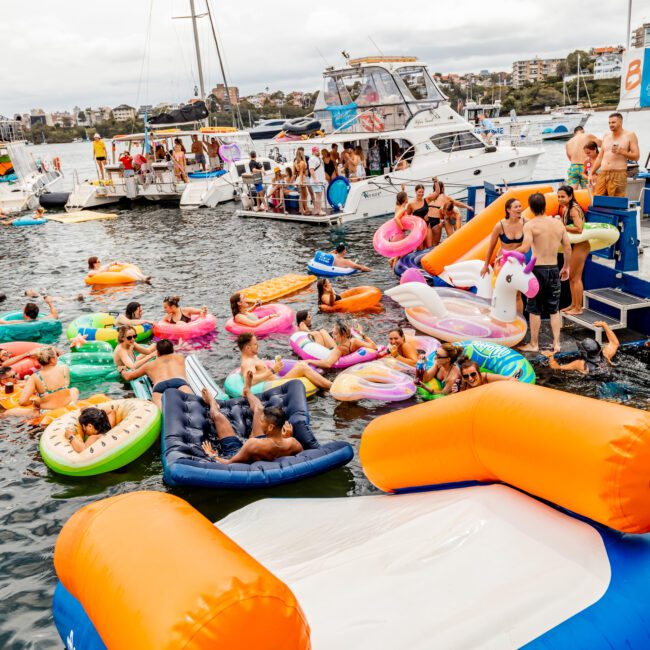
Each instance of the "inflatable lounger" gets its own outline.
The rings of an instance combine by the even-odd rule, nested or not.
[[[337,441],[320,444],[311,431],[304,387],[300,381],[292,381],[258,395],[263,404],[282,407],[294,429],[294,436],[303,445],[303,451],[295,456],[284,457],[272,462],[260,461],[249,464],[239,463],[224,465],[207,458],[201,448],[202,441],[208,436],[213,445],[218,445],[206,404],[197,397],[174,389],[166,391],[163,400],[164,429],[162,446],[163,478],[168,485],[187,485],[231,489],[266,487],[280,485],[316,475],[347,464],[353,457],[353,449],[347,442]],[[245,399],[237,398],[220,402],[220,409],[230,421],[236,433],[244,439],[251,432],[252,414]]]

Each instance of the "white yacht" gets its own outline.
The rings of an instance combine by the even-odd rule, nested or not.
[[[314,112],[326,135],[321,137],[273,145],[290,161],[297,146],[302,146],[309,155],[313,146],[329,149],[334,142],[342,149],[345,145],[360,146],[366,155],[373,141],[377,141],[382,153],[383,168],[377,175],[367,176],[349,184],[349,190],[334,209],[332,217],[341,222],[391,214],[394,210],[395,196],[403,183],[412,195],[415,183],[423,183],[431,187],[433,176],[444,181],[446,194],[463,195],[468,186],[480,184],[484,181],[495,183],[527,181],[532,178],[537,160],[543,152],[542,148],[525,147],[518,144],[507,146],[488,146],[474,132],[474,127],[450,107],[447,99],[436,85],[425,64],[412,57],[387,57],[382,56],[348,60],[344,67],[326,69]],[[241,210],[241,216],[285,218],[284,211],[268,212]],[[319,221],[305,217],[304,221]]]
[[[57,157],[53,161],[37,160],[27,149],[25,140],[24,141],[0,142],[0,210],[6,214],[13,214],[28,210],[37,208],[39,204],[39,196],[53,188],[63,175],[60,169],[60,162]]]
[[[569,139],[573,134],[574,129],[579,126],[584,126],[593,112],[576,107],[566,107],[551,111],[543,116],[519,116],[512,110],[509,116],[500,116],[502,108],[500,101],[496,100],[491,103],[484,103],[468,102],[463,109],[463,117],[474,126],[474,132],[484,137],[488,134],[492,139],[499,140],[526,141],[534,143],[546,140]],[[486,126],[480,123],[483,115],[488,121]]]
[[[108,152],[110,160],[105,166],[105,179],[80,181],[75,173],[73,188],[65,208],[70,211],[92,208],[116,203],[123,200],[175,201],[188,208],[207,206],[211,207],[222,201],[234,199],[238,185],[230,171],[236,161],[241,158],[247,159],[254,146],[248,132],[222,127],[206,127],[195,130],[183,130],[176,126],[162,129],[154,129],[145,133],[117,136],[112,139]],[[204,141],[216,138],[224,158],[223,169],[203,171],[191,152],[191,138],[194,134]],[[171,155],[175,139],[180,139],[186,150],[187,172],[188,180],[187,184],[177,173]],[[124,150],[129,150],[136,164],[140,168],[135,175],[125,177],[123,166],[118,159]],[[154,152],[160,144],[164,150],[164,154],[153,154],[156,160],[145,162],[145,141],[150,151]]]

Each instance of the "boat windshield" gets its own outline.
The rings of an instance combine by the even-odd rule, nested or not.
[[[436,104],[444,100],[444,97],[438,89],[424,66],[405,66],[396,69],[396,76],[401,90],[405,98],[410,102],[415,102],[429,106],[432,102]]]

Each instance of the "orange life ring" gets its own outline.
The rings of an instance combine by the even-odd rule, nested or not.
[[[61,162],[59,157],[57,156],[58,157],[54,157],[52,161],[54,169],[57,171],[61,171]]]
[[[366,114],[358,116],[358,121],[365,130],[371,132],[381,132],[385,130],[385,125],[381,116],[375,113]]]
[[[382,296],[381,290],[372,286],[360,286],[342,292],[341,299],[336,301],[334,306],[320,305],[319,307],[321,311],[326,313],[339,312],[357,312],[377,308]]]

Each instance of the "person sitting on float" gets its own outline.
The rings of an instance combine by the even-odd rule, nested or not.
[[[331,253],[334,257],[333,266],[341,268],[350,268],[365,272],[371,271],[371,268],[358,263],[355,259],[355,261],[350,260],[345,257],[347,250],[345,244],[339,243]]]
[[[79,399],[79,389],[70,387],[70,371],[68,366],[58,363],[58,357],[57,350],[51,346],[45,346],[36,352],[34,356],[42,368],[30,376],[27,380],[19,398],[19,406],[27,406],[31,404],[42,410],[49,410],[64,407]]]
[[[330,334],[326,329],[312,330],[312,316],[310,311],[306,310],[301,310],[296,313],[296,322],[298,330],[307,333],[310,340],[327,348],[332,349],[337,345]]]
[[[66,430],[66,438],[76,453],[80,453],[91,446],[100,439],[114,427],[116,426],[116,415],[113,409],[107,411],[96,407],[89,407],[82,410],[79,415],[78,421],[79,427],[72,425]]]
[[[253,302],[248,300],[243,293],[237,292],[230,297],[230,303],[233,320],[239,324],[248,327],[256,327],[279,316],[276,312],[259,318],[253,311],[257,307],[262,305],[260,300]]]
[[[163,299],[163,309],[165,312],[165,316],[163,316],[162,321],[173,324],[181,323],[188,323],[192,321],[191,316],[197,315],[203,317],[207,314],[207,307],[205,306],[199,309],[190,307],[186,308],[180,308],[180,296],[176,295],[174,296],[169,296]]]
[[[458,366],[460,370],[460,378],[453,387],[452,392],[461,392],[484,385],[498,381],[516,381],[516,377],[509,377],[494,373],[485,373],[481,372],[480,365],[475,361],[466,356],[459,358]]]
[[[245,375],[243,395],[247,400],[253,415],[252,429],[248,438],[244,441],[235,432],[229,420],[220,410],[217,402],[207,389],[202,389],[201,397],[209,407],[209,414],[214,425],[222,456],[216,451],[208,440],[203,440],[202,449],[211,460],[224,464],[241,463],[252,463],[258,461],[273,461],[283,457],[296,455],[302,451],[303,447],[293,436],[293,427],[287,420],[284,410],[276,406],[263,406],[262,402],[252,393],[253,371],[249,370]]]
[[[142,306],[139,302],[133,301],[127,304],[124,314],[118,315],[115,321],[115,326],[130,326],[134,327],[140,325],[149,324],[153,326],[154,322],[150,320],[142,319],[143,310]]]
[[[325,369],[331,368],[341,358],[351,354],[362,348],[366,348],[377,351],[378,347],[374,341],[364,334],[359,324],[355,323],[356,336],[354,336],[350,327],[343,320],[337,320],[332,331],[332,335],[335,345],[326,359],[322,360],[310,360],[309,363],[315,367]]]
[[[109,272],[113,266],[125,266],[126,262],[114,261],[106,265],[102,265],[99,257],[95,256],[88,257],[88,269],[87,276],[91,277],[99,273]],[[144,282],[150,282],[151,277],[138,272],[131,267],[131,272],[136,280]]]
[[[113,358],[116,367],[124,367],[128,369],[135,369],[146,363],[156,356],[156,345],[144,346],[136,342],[136,331],[132,326],[124,325],[117,328],[117,338],[118,344],[114,351]],[[136,352],[140,355],[136,358]]]
[[[40,312],[40,307],[34,302],[27,302],[23,310],[22,317],[22,321],[28,322],[35,321],[38,319]],[[58,319],[58,312],[53,303],[52,299],[49,295],[45,295],[43,298],[50,311],[48,318],[50,317],[54,319]],[[16,323],[16,320],[6,320],[0,319],[0,324],[9,324]]]
[[[399,326],[389,331],[388,335],[389,345],[389,354],[397,360],[410,366],[415,367],[418,360],[418,353],[416,345],[412,342],[407,340],[403,330]]]
[[[549,351],[541,351],[549,359],[549,366],[552,370],[577,372],[584,375],[590,375],[596,377],[600,375],[608,375],[609,368],[615,366],[613,359],[619,348],[620,344],[616,335],[605,321],[596,321],[592,324],[603,329],[608,340],[607,344],[603,348],[594,338],[586,338],[576,343],[578,348],[581,358],[565,364],[558,363],[553,352]]]
[[[451,393],[455,384],[460,377],[460,371],[456,363],[463,353],[463,348],[454,344],[449,342],[444,342],[437,350],[435,354],[435,361],[432,367],[425,372],[420,386],[432,393],[438,393],[446,395]],[[439,391],[431,390],[426,384],[435,379],[439,382],[443,388]]]
[[[322,278],[317,281],[318,302],[319,308],[322,306],[333,307],[337,301],[341,300],[341,296],[335,292],[330,281],[326,278]]]

